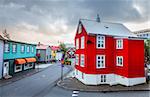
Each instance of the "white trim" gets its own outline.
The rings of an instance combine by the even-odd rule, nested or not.
[[[99,49],[105,49],[105,36],[101,35],[97,35],[96,40],[96,47]],[[100,46],[103,45],[103,47]],[[102,41],[102,39],[103,39],[103,40]],[[102,43],[103,43],[103,44],[102,45]]]
[[[116,59],[116,66],[123,66],[124,61],[123,60],[123,56],[117,56]],[[122,63],[123,64],[117,63],[119,62],[118,59],[119,57],[119,61],[121,57]]]
[[[83,35],[81,38],[81,49],[84,49],[85,47],[85,37]]]
[[[19,72],[22,71],[22,64],[18,64],[16,65],[15,63],[14,70],[15,72]],[[21,68],[17,70],[16,68],[19,67]]]
[[[75,72],[76,75],[75,76],[78,80],[87,85],[96,85],[105,84],[109,84],[110,86],[113,85],[119,84],[127,86],[131,86],[144,83],[146,82],[146,78],[144,77],[129,78],[115,74],[88,74],[84,73],[84,79],[82,79],[82,72],[78,70],[78,76]],[[101,75],[105,75],[106,77],[106,81],[101,82]],[[76,68],[75,71],[77,70]]]
[[[116,39],[116,49],[123,49],[123,39]]]
[[[84,54],[80,54],[80,66],[83,67],[85,66],[85,55]]]
[[[107,67],[105,65],[106,58],[105,60],[105,55],[96,55],[96,68],[98,69]],[[97,62],[101,61],[100,62],[100,63]],[[98,59],[99,58],[101,59]],[[102,63],[103,63],[103,64],[102,65]],[[100,65],[100,66],[99,67],[99,65]]]

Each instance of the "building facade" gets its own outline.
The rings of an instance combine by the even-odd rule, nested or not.
[[[39,44],[38,44],[36,48],[37,58],[38,56],[38,62],[50,62],[52,60],[51,56],[52,58],[51,51],[51,47],[47,45]]]
[[[20,42],[9,40],[5,40],[4,43],[4,52],[3,59],[4,57],[3,68],[3,76],[4,78],[8,76],[13,76],[14,74],[22,71],[31,69],[35,67],[36,57],[35,59],[36,55],[36,45],[34,44],[32,44]]]
[[[3,53],[4,41],[2,40],[4,40],[1,36],[0,34],[0,80],[2,78],[3,66]]]
[[[134,33],[139,37],[150,39],[150,29],[146,29],[142,30],[136,31]]]
[[[116,23],[99,22],[95,21],[87,20],[80,20],[78,26],[75,38],[76,54],[76,55],[75,76],[78,80],[87,85],[92,85],[107,84],[112,85],[121,84],[127,86],[132,86],[138,84],[145,83],[144,68],[144,40],[138,39],[136,35],[132,34],[124,25]]]

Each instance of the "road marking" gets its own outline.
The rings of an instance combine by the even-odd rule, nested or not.
[[[79,91],[75,90],[74,90],[72,94],[72,97],[78,97]]]

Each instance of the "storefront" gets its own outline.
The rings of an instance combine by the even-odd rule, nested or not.
[[[36,58],[25,58],[26,62],[26,64],[24,66],[24,70],[31,69],[31,68],[35,68],[35,66]]]
[[[15,62],[14,66],[14,70],[15,74],[17,72],[23,71],[23,67],[26,63],[26,60],[24,59],[16,59]]]

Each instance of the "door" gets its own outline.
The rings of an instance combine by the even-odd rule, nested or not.
[[[9,76],[9,62],[4,62],[4,67],[3,71],[4,69],[3,73],[3,77],[7,76],[8,74]]]

